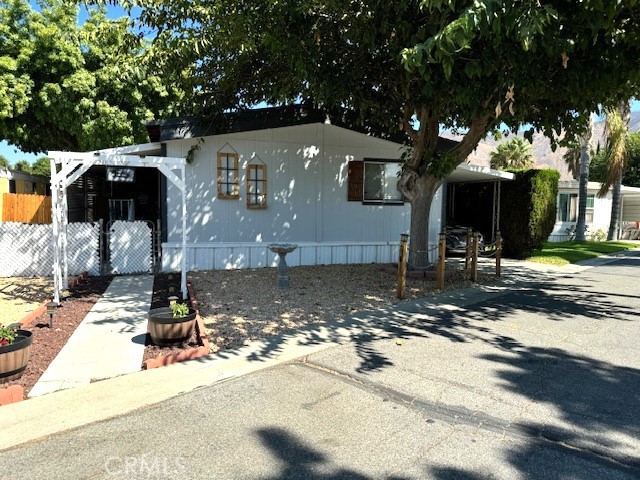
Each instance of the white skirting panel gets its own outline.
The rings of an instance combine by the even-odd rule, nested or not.
[[[342,242],[327,242],[317,243],[306,242],[297,244],[299,248],[286,256],[288,266],[347,264],[386,263],[398,262],[398,244],[392,244],[388,242],[364,242],[360,243]],[[277,266],[277,255],[268,250],[266,243],[200,243],[187,245],[187,267],[189,271],[273,267]],[[162,243],[162,271],[179,271],[181,266],[181,243]]]

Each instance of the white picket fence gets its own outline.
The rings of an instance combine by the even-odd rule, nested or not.
[[[0,277],[16,277],[51,276],[53,271],[53,233],[51,224],[30,224],[6,222],[0,224]],[[92,275],[100,275],[99,241],[101,230],[101,223],[70,223],[67,228],[68,245],[67,249],[68,259],[68,274],[75,275],[86,272]]]

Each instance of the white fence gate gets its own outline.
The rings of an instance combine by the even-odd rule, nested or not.
[[[51,224],[29,224],[9,222],[2,222],[0,226],[0,276],[5,277],[30,276],[51,276],[53,271],[53,233]],[[67,226],[68,238],[68,274],[76,275],[86,271],[92,275],[100,275],[99,241],[100,242],[101,223],[72,223]]]
[[[153,230],[147,221],[118,221],[111,222],[108,228],[109,250],[109,261],[111,273],[120,274],[151,272],[153,268]]]

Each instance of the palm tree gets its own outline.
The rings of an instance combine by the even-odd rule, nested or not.
[[[620,220],[621,193],[622,179],[627,168],[628,162],[628,153],[627,146],[628,128],[630,120],[630,103],[627,101],[619,104],[616,109],[608,110],[605,125],[606,146],[605,151],[605,161],[608,167],[608,174],[598,193],[598,197],[604,197],[610,188],[612,188],[612,204],[611,217],[607,240],[616,240],[618,235]]]
[[[506,169],[523,169],[532,168],[534,164],[531,147],[528,141],[521,137],[516,137],[511,140],[498,145],[497,149],[491,153],[491,168],[503,170]]]
[[[570,171],[575,178],[577,173],[579,175],[578,212],[575,237],[575,241],[585,241],[586,223],[586,207],[588,190],[589,170],[591,155],[591,140],[593,136],[594,122],[594,116],[592,112],[589,116],[588,122],[582,135],[577,138],[571,145],[563,157],[567,161]]]

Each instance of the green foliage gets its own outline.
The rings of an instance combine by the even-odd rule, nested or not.
[[[107,20],[104,8],[92,8],[89,17],[82,26],[78,26],[78,4],[62,0],[45,0],[38,2],[39,11],[32,8],[27,0],[0,0],[0,121],[0,137],[24,151],[37,153],[48,150],[89,150],[148,141],[144,122],[158,116],[171,114],[176,102],[184,96],[173,83],[174,73],[165,71],[162,65],[153,65],[145,52],[149,46],[144,37],[135,35],[129,28],[128,19]]]
[[[50,177],[50,159],[47,157],[39,157],[31,166],[31,173],[38,175],[42,175],[45,176]]]
[[[31,166],[31,164],[26,160],[21,160],[12,165],[12,170],[14,170],[19,171],[27,173],[32,173]]]
[[[222,0],[213,2],[146,0],[135,2],[143,7],[141,21],[157,29],[158,54],[168,66],[197,65],[195,75],[183,77],[186,91],[196,91],[196,105],[209,112],[250,106],[263,101],[273,105],[307,100],[324,107],[351,110],[356,121],[389,134],[397,132],[399,121],[411,123],[414,113],[422,124],[469,129],[468,144],[456,151],[460,163],[487,132],[502,125],[513,130],[526,123],[553,138],[562,131],[577,131],[584,123],[585,112],[596,111],[600,105],[615,105],[615,100],[637,92],[638,71],[636,61],[640,52],[640,22],[628,21],[636,16],[636,1],[567,3],[530,0],[516,2],[463,0],[459,1],[425,0],[417,2],[380,1],[372,2],[327,2],[323,0],[292,2]],[[415,161],[427,165],[432,159],[417,148]],[[426,143],[432,149],[428,135],[410,141]]]
[[[640,187],[640,132],[634,132],[629,134],[626,141],[627,157],[627,167],[622,180],[623,185],[635,187]],[[601,150],[593,157],[590,168],[590,180],[601,183],[606,181],[608,174],[608,164],[605,150]]]
[[[189,308],[187,304],[185,303],[175,303],[171,305],[171,307],[172,313],[174,318],[184,317],[188,315],[189,313]]]
[[[4,156],[0,155],[0,167],[10,168],[10,162]]]
[[[534,167],[534,162],[533,155],[530,143],[522,137],[516,137],[508,141],[502,143],[498,145],[495,151],[491,152],[491,168],[500,170],[513,169],[528,169]]]
[[[541,247],[548,238],[553,229],[555,224],[559,174],[556,170],[524,170],[515,172],[515,180],[502,183],[501,222],[501,233],[505,240],[504,251],[506,256],[520,258],[533,250]]]
[[[592,241],[580,242],[571,241],[567,242],[547,242],[539,249],[534,251],[528,260],[540,263],[549,264],[560,266],[598,257],[602,255],[609,254],[625,250],[636,248],[636,244],[621,242],[610,242]]]
[[[0,346],[6,346],[12,344],[15,339],[16,331],[15,327],[9,326],[5,326],[0,323]]]

